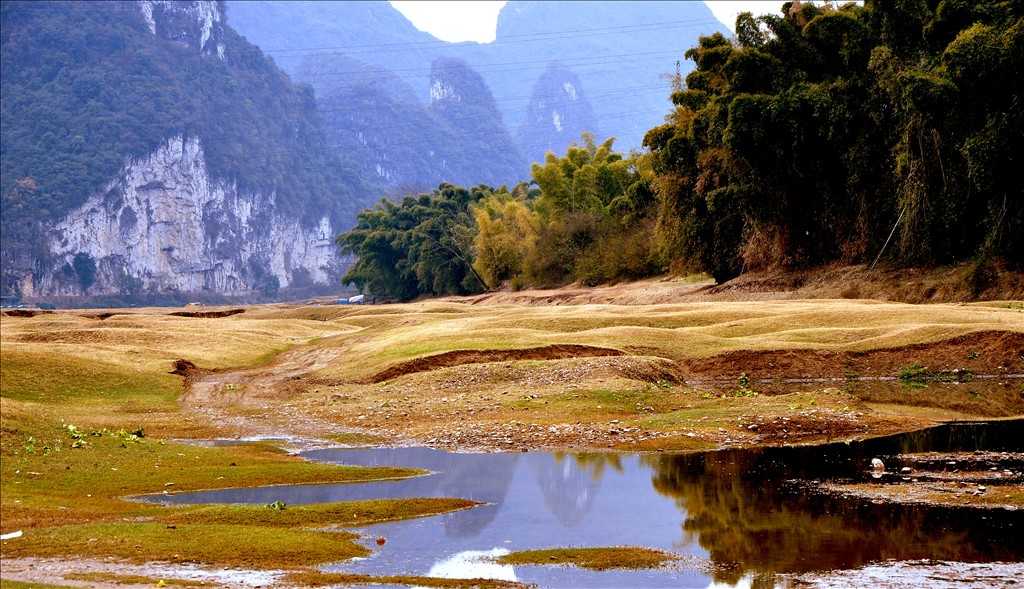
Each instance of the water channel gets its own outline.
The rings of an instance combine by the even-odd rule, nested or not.
[[[542,587],[783,587],[778,574],[847,569],[890,560],[932,559],[962,562],[1024,562],[1024,510],[951,508],[923,505],[896,505],[822,494],[799,482],[828,480],[871,481],[870,460],[878,456],[898,470],[898,455],[917,452],[988,451],[1024,451],[1024,419],[983,424],[951,424],[899,436],[821,446],[726,450],[691,454],[596,454],[535,452],[514,454],[455,454],[427,448],[323,449],[304,452],[307,459],[345,464],[402,466],[430,470],[433,474],[408,480],[365,484],[267,487],[162,496],[158,500],[174,503],[308,504],[381,498],[459,497],[487,503],[483,506],[457,513],[362,528],[369,541],[381,535],[389,540],[368,558],[331,565],[327,570],[380,575],[400,574],[461,578],[485,577],[535,583]],[[497,565],[486,558],[509,551],[558,547],[605,547],[624,545],[666,549],[687,556],[679,565],[663,570],[593,572],[572,567]],[[1023,464],[1013,464],[1018,476]]]

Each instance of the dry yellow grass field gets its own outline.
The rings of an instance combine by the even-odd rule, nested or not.
[[[1024,305],[1019,301],[927,305],[848,299],[673,301],[667,292],[694,286],[679,280],[653,295],[620,286],[555,297],[535,292],[379,306],[265,305],[217,318],[171,316],[169,309],[74,311],[0,318],[3,528],[45,529],[52,541],[20,554],[57,554],[82,533],[109,539],[110,554],[119,555],[114,539],[126,524],[155,545],[163,541],[161,526],[138,525],[147,508],[120,499],[126,493],[160,492],[169,481],[179,490],[277,482],[307,482],[404,475],[409,473],[341,472],[335,467],[308,464],[269,445],[198,449],[172,440],[251,436],[284,437],[297,444],[421,444],[465,450],[516,451],[528,449],[693,450],[740,445],[808,443],[909,430],[946,419],[1000,418],[1024,415]],[[197,523],[195,533],[217,530],[209,559],[231,565],[236,524]],[[259,529],[272,537],[307,533],[293,528]],[[453,507],[423,506],[424,513]]]

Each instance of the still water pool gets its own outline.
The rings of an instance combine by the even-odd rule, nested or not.
[[[894,464],[896,454],[927,451],[1024,450],[1024,419],[986,424],[949,425],[899,436],[825,446],[722,451],[682,455],[654,454],[639,455],[535,452],[516,454],[459,454],[424,448],[365,449],[361,450],[322,449],[303,453],[310,460],[357,465],[403,466],[430,470],[433,474],[408,480],[367,484],[266,487],[163,496],[164,502],[187,503],[305,504],[382,498],[459,497],[487,503],[463,512],[363,528],[369,541],[381,535],[388,541],[368,558],[329,566],[330,571],[386,575],[397,574],[463,578],[484,577],[535,583],[542,587],[782,587],[779,574],[846,569],[889,560],[933,559],[966,562],[1024,562],[1024,511],[1003,509],[971,510],[919,505],[901,506],[824,495],[809,489],[799,481],[867,479],[873,456]],[[498,565],[487,559],[509,551],[557,547],[604,547],[623,545],[668,549],[687,557],[670,570],[593,572],[574,568]]]

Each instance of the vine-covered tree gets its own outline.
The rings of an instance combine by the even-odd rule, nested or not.
[[[1011,72],[1021,66],[1022,11],[1012,3],[902,0],[835,7],[796,2],[784,3],[781,15],[739,16],[734,40],[718,34],[704,37],[686,55],[698,65],[671,99],[677,107],[666,124],[649,132],[644,143],[651,149],[660,206],[659,240],[669,257],[724,281],[746,268],[868,261],[881,251],[895,226],[900,238],[887,254],[899,264],[928,264],[999,255],[1017,264],[1024,260],[1021,190],[1012,188],[1009,175],[1015,155],[1021,153],[1021,83]]]

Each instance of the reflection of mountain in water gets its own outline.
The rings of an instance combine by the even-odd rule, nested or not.
[[[653,484],[660,493],[674,498],[687,515],[682,527],[688,541],[697,540],[717,565],[716,581],[735,583],[746,574],[754,573],[756,585],[772,586],[774,573],[854,568],[875,561],[929,559],[971,562],[1002,561],[1016,562],[1024,558],[1024,512],[1003,510],[970,510],[923,506],[904,506],[828,497],[798,488],[786,480],[857,475],[873,455],[884,455],[910,447],[921,450],[921,433],[905,438],[812,448],[780,448],[726,451],[692,455],[642,457],[643,462],[654,471]],[[938,434],[944,442],[958,438],[954,433]]]
[[[384,448],[369,450],[319,450],[305,453],[306,458],[362,466],[401,466],[432,471],[431,475],[389,484],[401,497],[454,497],[498,505],[504,502],[520,455],[513,454],[454,454],[428,448]],[[446,535],[453,538],[467,538],[476,536],[492,522],[497,512],[492,506],[483,506],[468,511],[442,516]],[[357,485],[363,487],[376,485]]]
[[[573,526],[582,521],[590,511],[605,468],[609,464],[619,472],[623,470],[618,456],[594,454],[565,454],[557,453],[553,455],[541,454],[532,454],[528,456],[528,462],[534,471],[546,505],[552,514],[565,526]]]
[[[515,470],[518,456],[513,454],[473,454],[460,456],[458,460],[449,464],[442,476],[429,477],[438,479],[438,492],[446,496],[457,497],[499,505],[503,503]],[[451,514],[444,516],[444,526],[446,535],[453,538],[466,538],[478,536],[494,519],[498,510],[490,506],[486,506],[461,513],[455,518]]]

